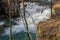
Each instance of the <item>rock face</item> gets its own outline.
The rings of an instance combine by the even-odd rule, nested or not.
[[[59,39],[60,40],[58,37],[59,35],[60,37],[60,17],[57,17],[57,18],[46,20],[48,21],[43,22],[38,24],[38,29],[37,27],[38,33],[37,31],[38,36],[38,40],[55,40]]]

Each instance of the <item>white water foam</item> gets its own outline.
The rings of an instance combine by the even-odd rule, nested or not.
[[[0,26],[1,25],[5,24],[5,22],[0,22]]]
[[[24,3],[28,5],[25,7],[25,11],[26,11],[26,19],[27,19],[28,25],[29,26],[29,32],[33,32],[34,33],[36,32],[36,27],[37,27],[37,25],[36,26],[33,24],[33,21],[32,21],[31,17],[33,18],[36,24],[38,24],[38,22],[40,22],[40,21],[46,21],[47,19],[50,19],[51,16],[51,11],[50,9],[49,6],[39,6],[39,5],[37,5],[36,3]],[[14,20],[18,25],[12,25],[12,32],[14,34],[14,33],[17,33],[22,31],[24,31],[25,33],[26,30],[22,20],[19,18],[16,19],[16,20]],[[3,34],[8,35],[10,33],[10,28],[7,28],[5,29],[5,33]],[[20,12],[21,12],[20,14],[22,14],[23,13],[23,10],[22,9],[24,8],[22,7],[22,3],[20,4],[21,7],[20,8],[21,11]],[[30,16],[28,14],[30,14]],[[18,21],[16,21],[17,19]],[[32,16],[30,17],[30,16]],[[19,19],[19,20],[18,19]]]

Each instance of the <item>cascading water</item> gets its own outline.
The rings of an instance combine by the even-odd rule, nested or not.
[[[27,19],[28,25],[29,26],[29,32],[35,33],[36,32],[36,27],[37,25],[36,26],[33,24],[32,18],[33,18],[34,21],[35,21],[36,24],[38,24],[38,22],[40,22],[40,21],[45,21],[51,17],[51,12],[50,12],[51,10],[50,9],[49,6],[44,5],[44,6],[37,5],[39,4],[34,2],[35,3],[25,2],[26,7],[25,5],[26,19]],[[22,3],[20,3],[20,17],[16,18],[16,20],[13,20],[14,22],[17,23],[18,25],[12,25],[12,33],[15,34],[20,32],[23,31],[23,32],[26,32],[25,26],[24,26],[22,19],[23,19],[23,8],[22,8]],[[9,27],[8,28],[5,28],[3,35],[9,35],[10,29]],[[31,18],[31,17],[33,17]],[[17,20],[17,21],[16,21]]]

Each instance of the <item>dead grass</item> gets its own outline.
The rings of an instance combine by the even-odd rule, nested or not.
[[[58,40],[56,39],[60,40],[59,37],[60,39],[60,17],[57,17],[57,18],[46,20],[48,21],[43,22],[38,24],[38,40]],[[40,32],[41,30],[41,34]]]

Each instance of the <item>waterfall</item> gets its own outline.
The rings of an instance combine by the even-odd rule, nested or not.
[[[37,5],[39,4],[37,3],[33,2],[35,3],[25,2],[26,7],[25,5],[26,18],[28,23],[29,28],[29,32],[31,32],[35,33],[36,31],[36,25],[35,27],[31,18],[31,16],[34,20],[37,25],[40,21],[47,21],[45,20],[50,19],[51,15],[51,11],[49,7],[49,6],[44,5],[44,6]],[[17,19],[13,21],[15,22],[19,25],[12,25],[12,33],[14,34],[22,31],[26,32],[25,26],[24,25],[22,19],[20,19],[20,17],[23,18],[23,13],[22,9],[23,11],[22,4],[21,2],[20,5],[20,12],[19,12],[21,16],[17,18],[15,18]],[[9,26],[8,28],[5,28],[4,32],[5,30],[4,34],[7,35],[9,34],[10,30]],[[31,15],[28,15],[29,14]],[[17,20],[19,21],[16,21]]]

